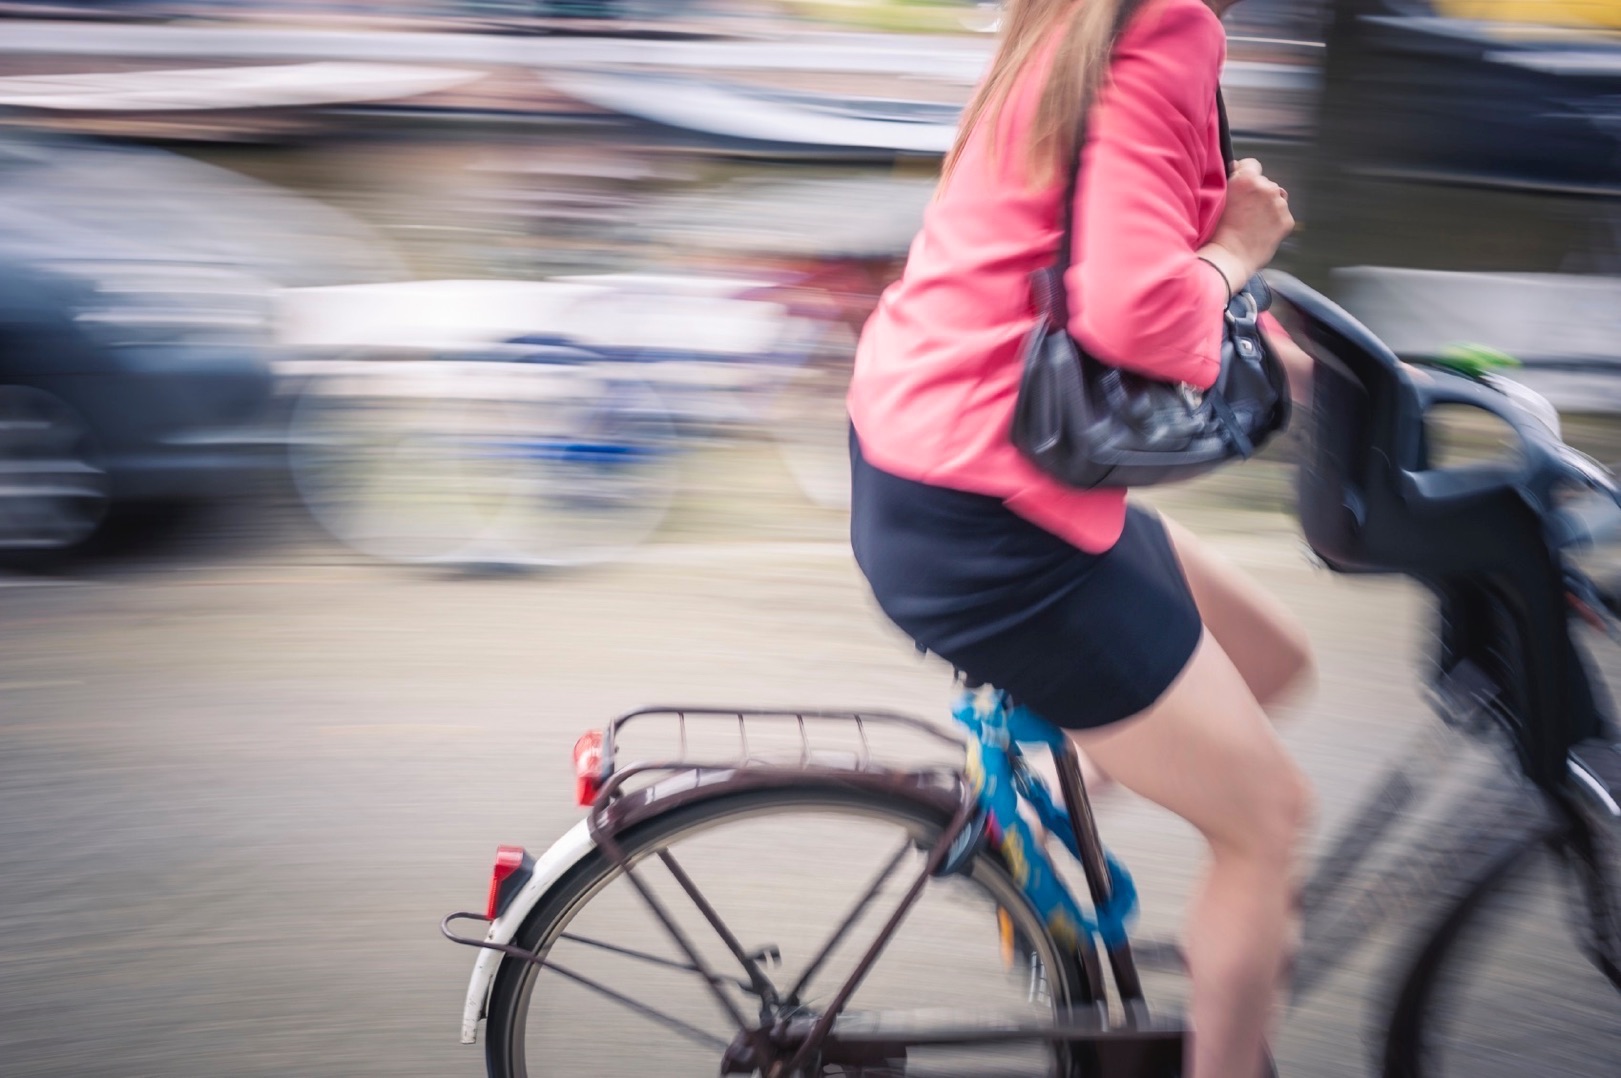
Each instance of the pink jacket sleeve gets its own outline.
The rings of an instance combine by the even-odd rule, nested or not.
[[[1098,358],[1153,377],[1207,387],[1219,371],[1220,318],[1227,291],[1218,273],[1193,253],[1207,240],[1200,233],[1200,192],[1209,182],[1208,169],[1222,170],[1214,137],[1215,96],[1225,52],[1225,34],[1217,17],[1200,0],[1161,0],[1142,11],[1116,47],[1108,83],[1091,115],[1077,194],[1075,244],[1067,278],[1071,334]]]

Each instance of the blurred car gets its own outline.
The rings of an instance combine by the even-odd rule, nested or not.
[[[359,256],[345,273],[345,255],[364,247],[333,214],[228,173],[162,152],[86,141],[7,133],[0,137],[0,559],[12,562],[82,547],[116,508],[135,503],[171,503],[205,498],[232,489],[245,473],[278,461],[279,434],[269,424],[272,292],[277,285],[332,283],[387,271]]]
[[[510,22],[515,25],[537,21],[542,24],[562,20],[610,20],[661,21],[681,18],[692,14],[703,6],[703,0],[460,0],[457,11],[469,17]]]
[[[1345,161],[1391,174],[1443,176],[1452,181],[1612,195],[1621,193],[1621,37],[1604,29],[1620,21],[1614,1],[1511,3],[1500,0],[1333,0],[1325,106],[1329,123],[1322,132]]]

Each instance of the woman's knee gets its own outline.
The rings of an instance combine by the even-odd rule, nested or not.
[[[1309,780],[1294,761],[1283,754],[1268,765],[1263,775],[1239,806],[1212,825],[1201,829],[1216,857],[1235,856],[1253,862],[1261,862],[1283,870],[1291,870],[1301,855],[1304,840],[1315,818],[1316,798]]]
[[[1076,738],[1101,768],[1123,785],[1183,817],[1204,835],[1218,855],[1234,855],[1281,864],[1291,863],[1314,813],[1310,784],[1279,741],[1274,728],[1219,643],[1207,633],[1180,679],[1153,708],[1115,730]]]

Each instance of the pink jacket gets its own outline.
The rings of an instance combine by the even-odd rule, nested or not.
[[[1124,520],[1124,491],[1069,489],[1034,469],[1011,444],[1009,431],[1021,364],[1020,344],[1035,320],[1028,277],[1053,260],[1062,231],[1059,210],[1065,177],[1037,189],[1024,184],[1021,139],[1032,119],[1055,41],[1016,85],[993,132],[988,117],[971,136],[948,182],[928,209],[901,279],[886,291],[861,337],[847,406],[869,462],[897,476],[1001,498],[1012,511],[1087,551],[1104,551],[1118,539]],[[1071,332],[1090,352],[1107,361],[1160,378],[1208,387],[1219,370],[1220,318],[1227,292],[1219,274],[1194,254],[1211,236],[1223,209],[1226,183],[1214,97],[1225,54],[1224,28],[1202,0],[1151,0],[1132,22],[1115,49],[1110,80],[1092,114],[1077,196],[1075,242],[1068,276]]]

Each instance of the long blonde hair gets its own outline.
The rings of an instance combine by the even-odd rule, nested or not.
[[[1059,24],[1066,22],[1023,149],[1026,178],[1033,184],[1042,184],[1067,171],[1067,162],[1078,149],[1075,143],[1078,109],[1093,100],[1106,75],[1109,55],[1121,16],[1137,6],[1141,0],[1009,0],[1002,21],[1001,40],[989,68],[966,109],[953,146],[943,165],[942,182],[952,173],[969,138],[981,122],[997,123],[1018,78]]]

